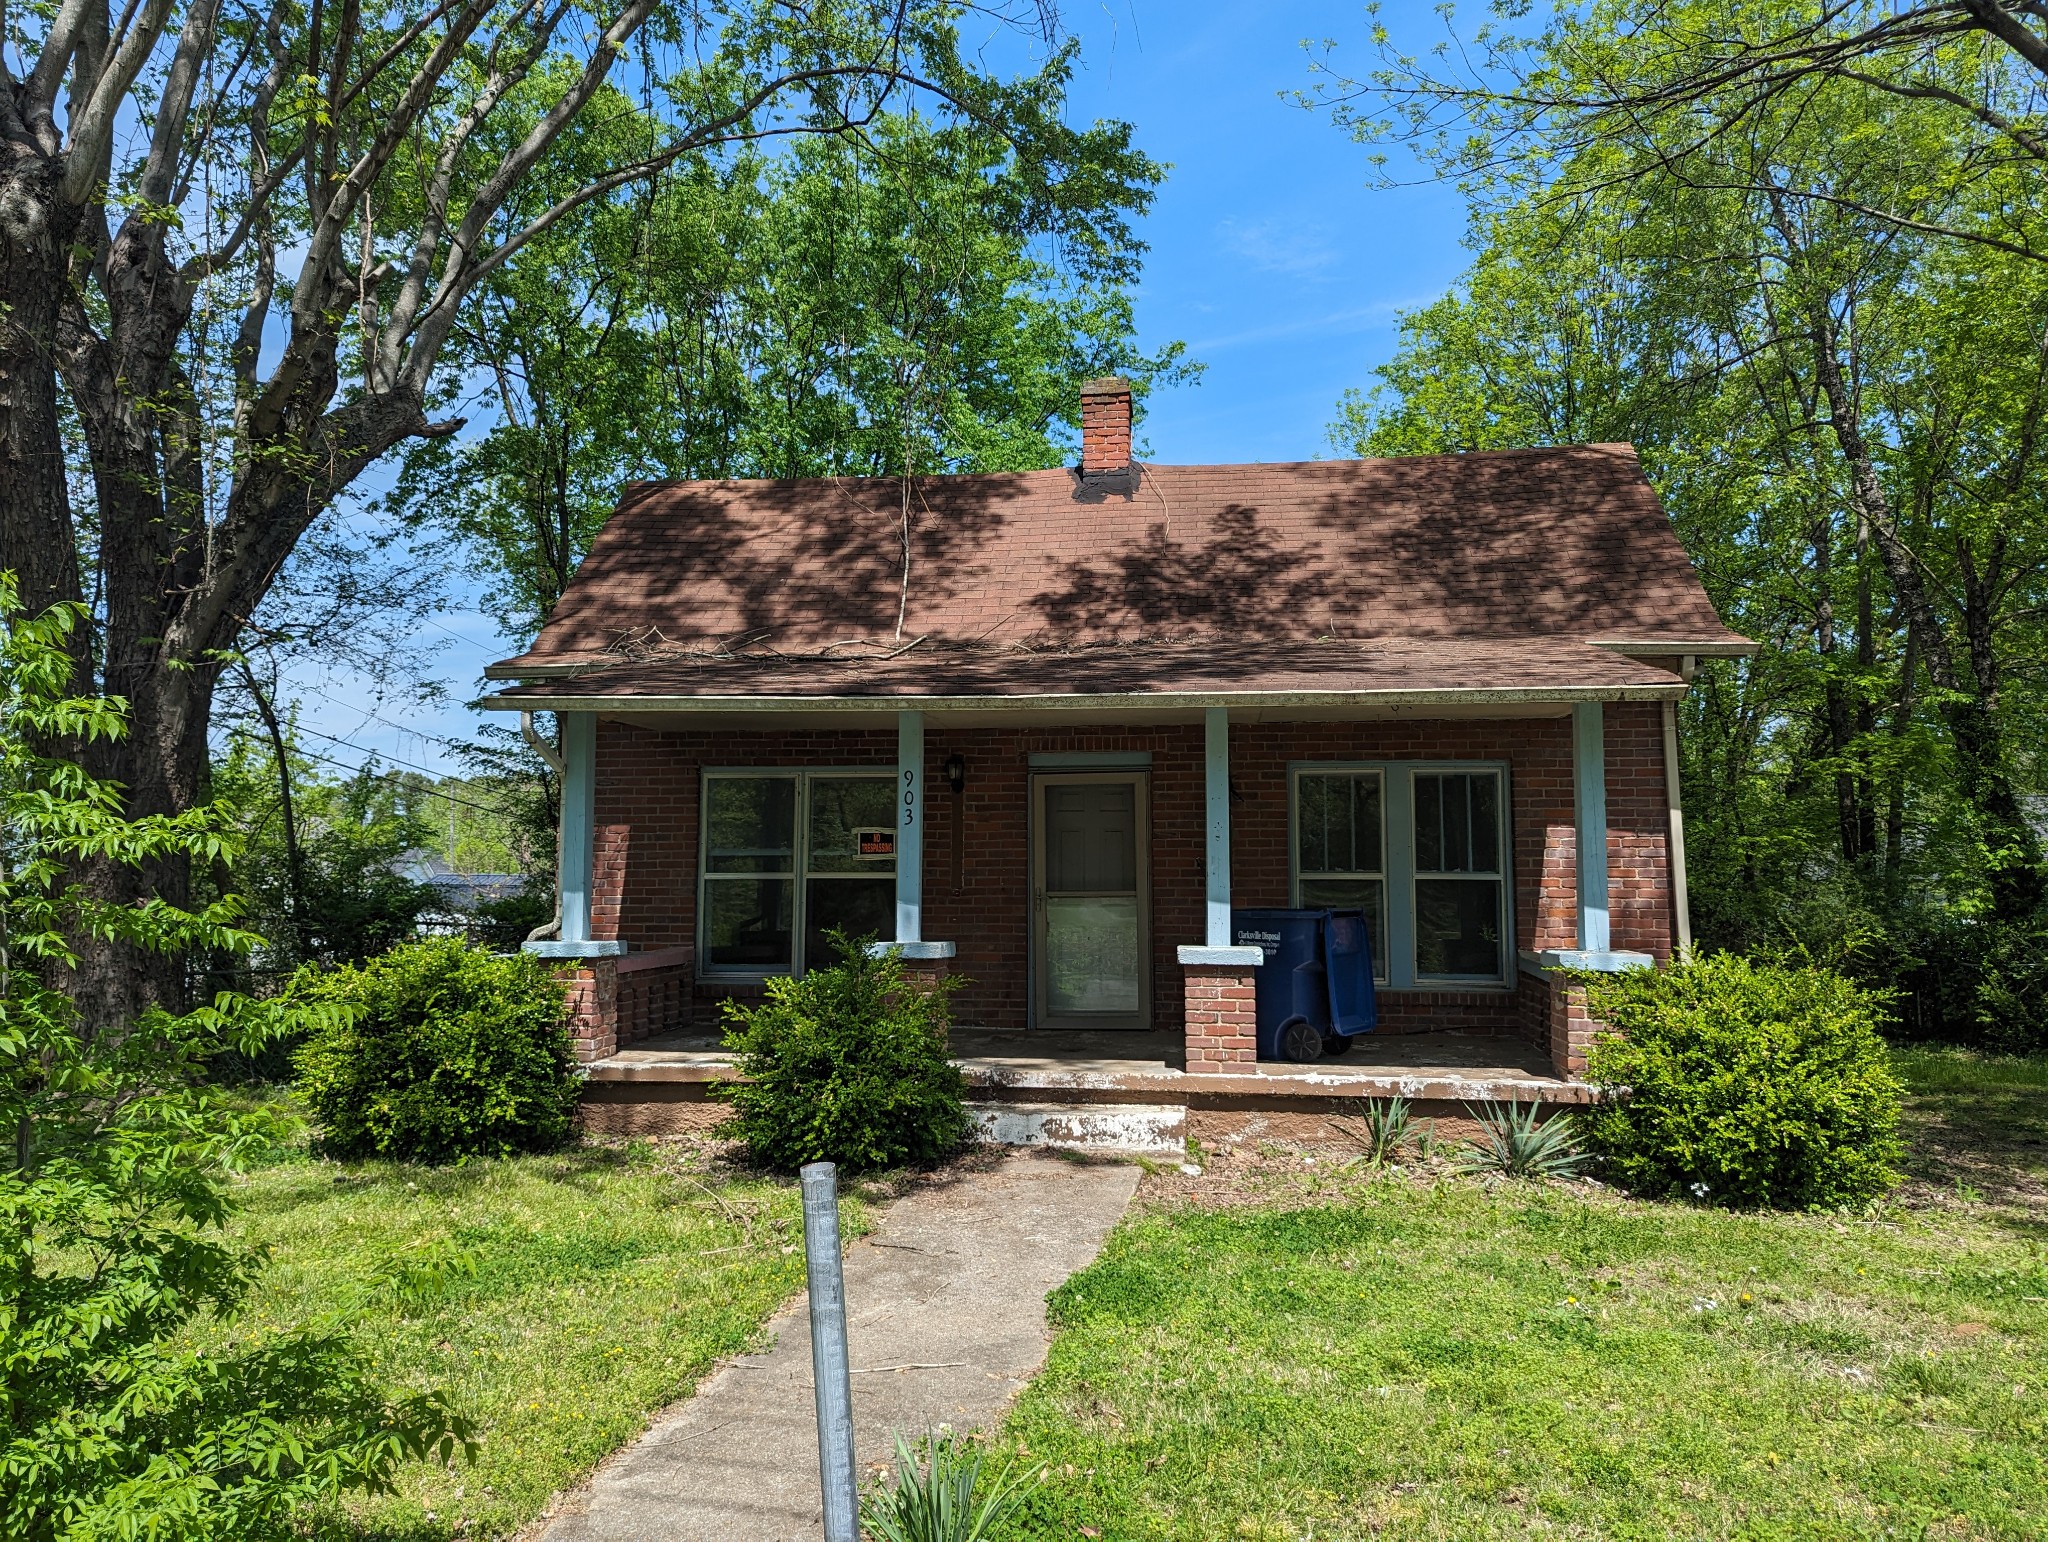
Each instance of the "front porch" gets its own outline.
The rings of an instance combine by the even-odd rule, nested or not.
[[[1418,722],[1381,704],[1315,719],[1206,706],[1137,724],[998,725],[920,708],[846,714],[824,734],[787,725],[704,728],[687,715],[566,714],[562,940],[533,946],[573,971],[578,1050],[597,1087],[685,1087],[731,1074],[711,1032],[720,999],[757,994],[768,975],[802,972],[828,915],[853,915],[917,976],[961,975],[959,1058],[989,1100],[1163,1098],[1194,1108],[1243,1099],[1344,1102],[1396,1095],[1452,1104],[1483,1099],[1570,1100],[1592,1027],[1569,971],[1641,965],[1684,945],[1683,851],[1672,788],[1668,703],[1582,699],[1512,703]],[[1381,1025],[1347,1056],[1299,1066],[1260,1061],[1255,1023],[1260,934],[1233,930],[1246,908],[1349,905],[1373,916]],[[1083,922],[1061,928],[1047,919],[1068,903]]]
[[[1468,1106],[1492,1102],[1581,1107],[1593,1098],[1590,1086],[1555,1073],[1545,1052],[1506,1036],[1458,1031],[1360,1037],[1349,1054],[1313,1065],[1254,1062],[1237,1072],[1189,1071],[1184,1036],[1178,1033],[1057,1031],[961,1026],[952,1033],[953,1050],[970,1088],[970,1101],[987,1134],[1024,1143],[1094,1144],[1176,1151],[1191,1137],[1206,1143],[1261,1137],[1324,1141],[1354,1138],[1342,1125],[1372,1100],[1405,1097],[1417,1118],[1434,1120],[1447,1133],[1469,1122]],[[605,1133],[640,1134],[707,1128],[723,1115],[708,1089],[739,1074],[714,1032],[687,1030],[654,1036],[587,1066],[586,1126]]]

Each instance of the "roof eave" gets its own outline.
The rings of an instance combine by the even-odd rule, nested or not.
[[[476,705],[498,711],[616,711],[732,714],[801,712],[854,713],[909,710],[1054,712],[1058,711],[1179,710],[1214,707],[1257,709],[1387,706],[1567,704],[1586,701],[1659,702],[1682,700],[1688,690],[1684,681],[1663,684],[1319,691],[1245,691],[1036,694],[1032,695],[774,696],[728,696],[506,691],[482,698]]]
[[[1635,657],[1678,656],[1735,658],[1752,657],[1760,651],[1760,644],[1732,634],[1721,638],[1708,639],[1638,638],[1604,638],[1584,639],[1590,646]]]

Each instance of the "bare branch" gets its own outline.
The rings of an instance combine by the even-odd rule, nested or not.
[[[163,206],[171,196],[180,161],[179,153],[185,137],[187,120],[202,61],[211,48],[219,0],[194,0],[164,78],[149,149],[137,187],[138,196],[147,204]],[[144,210],[145,218],[156,217]]]
[[[102,72],[82,115],[75,115],[69,126],[71,139],[59,196],[74,206],[82,205],[106,179],[106,166],[114,125],[121,103],[159,41],[169,15],[171,0],[148,0],[134,27],[120,42],[111,61]]]

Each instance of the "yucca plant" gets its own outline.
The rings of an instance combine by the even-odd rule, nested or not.
[[[1560,1178],[1574,1176],[1590,1157],[1580,1148],[1571,1115],[1562,1113],[1541,1119],[1537,1105],[1506,1104],[1490,1103],[1478,1108],[1466,1104],[1467,1112],[1481,1124],[1484,1134],[1465,1151],[1457,1165],[1460,1172],[1491,1174],[1517,1178]]]
[[[1039,1482],[1036,1474],[1015,1472],[1005,1466],[983,1476],[988,1454],[984,1443],[972,1436],[950,1433],[928,1435],[915,1449],[897,1434],[894,1482],[877,1481],[862,1499],[862,1524],[871,1542],[981,1542],[1013,1515]]]
[[[1368,1101],[1355,1122],[1360,1128],[1354,1137],[1364,1146],[1369,1160],[1376,1165],[1391,1161],[1411,1139],[1411,1105],[1407,1099],[1397,1096],[1390,1099]]]

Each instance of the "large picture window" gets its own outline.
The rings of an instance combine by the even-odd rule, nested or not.
[[[1292,903],[1304,908],[1361,909],[1370,921],[1376,978],[1389,988],[1507,984],[1513,976],[1505,771],[1493,764],[1301,765],[1291,773]]]
[[[895,812],[893,772],[707,771],[704,784],[699,903],[701,969],[708,974],[743,975],[792,974],[834,961],[828,930],[885,937],[894,935]]]

